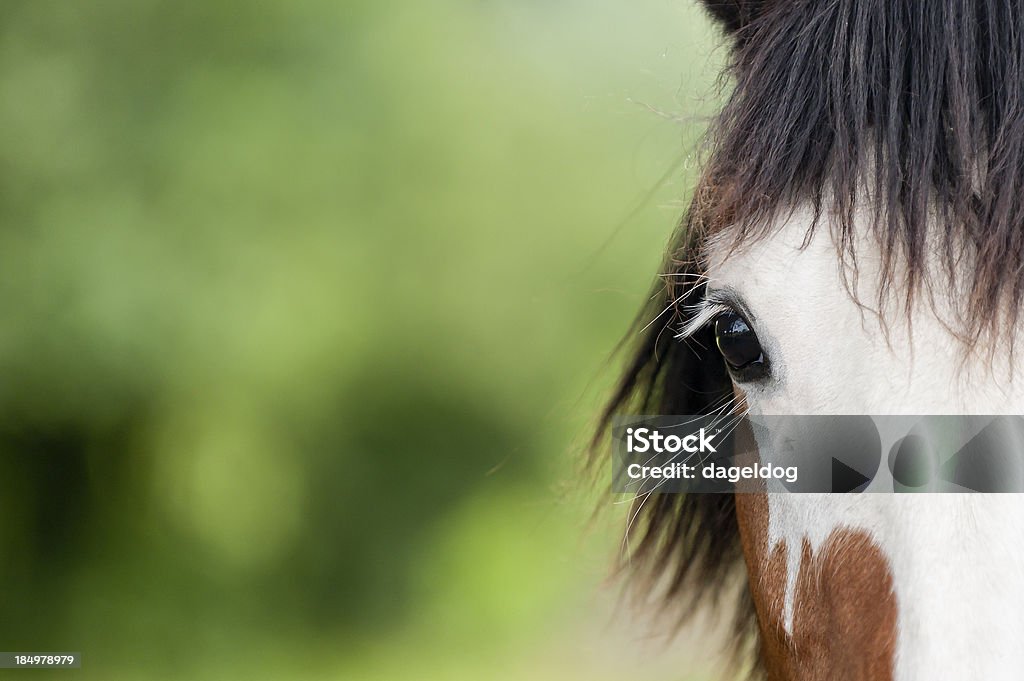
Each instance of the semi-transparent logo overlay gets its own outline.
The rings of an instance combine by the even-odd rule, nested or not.
[[[965,492],[1007,493],[1024,492],[1024,417],[1020,416],[744,416],[619,416],[613,423],[612,491],[619,493],[667,492],[672,493],[860,493]]]

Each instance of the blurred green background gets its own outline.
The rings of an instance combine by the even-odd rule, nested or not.
[[[642,647],[648,632],[626,625],[605,578],[618,546],[623,512],[605,492],[585,489],[575,472],[598,403],[616,373],[609,354],[641,304],[692,181],[695,143],[714,101],[720,49],[710,25],[689,0],[453,0],[303,1],[7,0],[0,13],[0,650],[76,650],[85,656],[80,672],[0,672],[37,678],[140,679],[609,679],[667,667],[681,679],[701,673],[677,653]],[[613,510],[590,524],[594,505]]]

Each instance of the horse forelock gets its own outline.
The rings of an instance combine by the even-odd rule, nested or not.
[[[839,257],[853,274],[865,224],[875,238],[885,285],[878,290],[902,295],[907,308],[933,282],[928,275],[963,276],[963,262],[970,262],[970,274],[955,285],[964,291],[958,330],[967,342],[1015,325],[1024,292],[1024,5],[999,0],[906,2],[846,0],[819,3],[799,1],[733,4],[744,7],[743,41],[734,49],[730,69],[735,85],[706,138],[707,160],[684,227],[702,239],[728,232],[736,244],[769,236],[795,206],[812,205],[814,218],[807,227],[809,234],[823,226],[832,232]],[[944,254],[944,273],[929,272],[929,258],[937,251]],[[680,252],[693,245],[690,239],[679,244]]]

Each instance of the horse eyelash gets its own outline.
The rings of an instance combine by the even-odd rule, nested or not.
[[[731,307],[723,303],[711,301],[704,299],[699,303],[691,307],[692,315],[681,327],[680,331],[676,336],[676,340],[685,340],[693,335],[720,314],[731,310]]]

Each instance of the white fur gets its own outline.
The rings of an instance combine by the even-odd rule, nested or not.
[[[756,320],[752,323],[773,366],[775,380],[763,387],[741,385],[753,414],[1024,414],[1024,345],[1012,366],[1007,353],[996,351],[992,367],[983,352],[961,365],[961,348],[923,300],[913,312],[913,336],[909,335],[897,303],[884,310],[889,326],[889,346],[876,316],[857,307],[842,284],[836,252],[827,229],[820,229],[808,248],[800,250],[810,215],[799,211],[771,237],[724,257],[725,248],[712,244],[707,253],[710,286],[730,287],[742,296]],[[791,627],[795,582],[804,538],[817,550],[833,528],[864,529],[874,538],[891,565],[898,607],[896,677],[902,681],[939,679],[980,680],[1020,678],[1024,671],[1024,494],[821,495],[771,494],[769,498],[769,533],[771,542],[785,542],[789,552],[785,614]],[[858,251],[859,277],[857,291],[863,303],[875,304],[878,253],[865,238]]]

